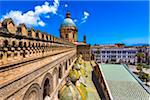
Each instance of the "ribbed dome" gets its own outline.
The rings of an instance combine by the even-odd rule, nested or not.
[[[63,21],[61,25],[61,27],[65,26],[64,27],[72,26],[76,26],[74,22],[73,21],[70,16],[71,16],[70,12],[67,12],[66,15],[66,17]]]
[[[82,100],[81,96],[79,92],[75,86],[73,85],[75,84],[69,83],[68,85],[68,83],[62,87],[59,91],[59,99],[62,100]]]

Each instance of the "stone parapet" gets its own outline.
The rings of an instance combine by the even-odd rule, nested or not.
[[[10,17],[9,19],[5,19],[2,23],[2,25],[0,29],[0,69],[5,68],[3,67],[9,65],[19,63],[29,60],[31,60],[41,58],[46,56],[56,54],[63,51],[76,48],[75,45],[69,42],[51,35],[44,32],[42,32],[38,30],[36,31],[32,28],[28,30],[27,29],[25,25],[26,24],[20,24],[20,25],[16,27],[12,19]],[[16,30],[17,28],[17,32]]]

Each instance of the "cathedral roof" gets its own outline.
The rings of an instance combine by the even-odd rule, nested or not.
[[[71,15],[70,12],[67,12],[66,17],[61,24],[61,27],[65,27],[72,26],[76,27],[75,23],[73,21],[70,16]]]

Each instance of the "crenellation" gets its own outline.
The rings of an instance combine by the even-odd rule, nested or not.
[[[18,28],[18,33],[19,31],[22,36],[26,36],[27,38],[28,34],[28,33],[26,25],[23,23],[21,24],[19,24],[17,30]]]
[[[2,25],[2,29],[0,29],[6,31],[6,33],[9,32],[13,34],[15,34],[17,29],[15,26],[15,25],[12,19],[11,18],[7,18],[3,20]]]
[[[28,30],[27,29],[25,25],[26,24],[19,24],[18,28],[17,26],[17,31],[14,29],[16,28],[14,23],[12,19],[10,18],[6,19],[2,22],[2,29],[0,29],[1,31],[0,41],[1,51],[0,50],[1,58],[0,65],[9,64],[13,63],[14,60],[19,60],[19,62],[32,57],[32,56],[36,57],[43,57],[43,56],[51,54],[53,52],[60,51],[61,49],[59,48],[63,48],[66,49],[70,47],[74,47],[74,45],[64,40],[57,38],[52,35],[47,34],[46,32],[42,32],[39,30],[34,31],[34,29],[32,28]],[[7,32],[10,33],[11,35],[8,35],[6,34]],[[7,30],[9,31],[5,31],[5,29]],[[34,48],[37,47],[37,49]]]

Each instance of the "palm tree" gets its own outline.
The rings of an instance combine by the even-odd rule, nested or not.
[[[144,53],[138,53],[136,54],[137,60],[138,63],[142,63],[143,61],[144,56],[145,57]]]

